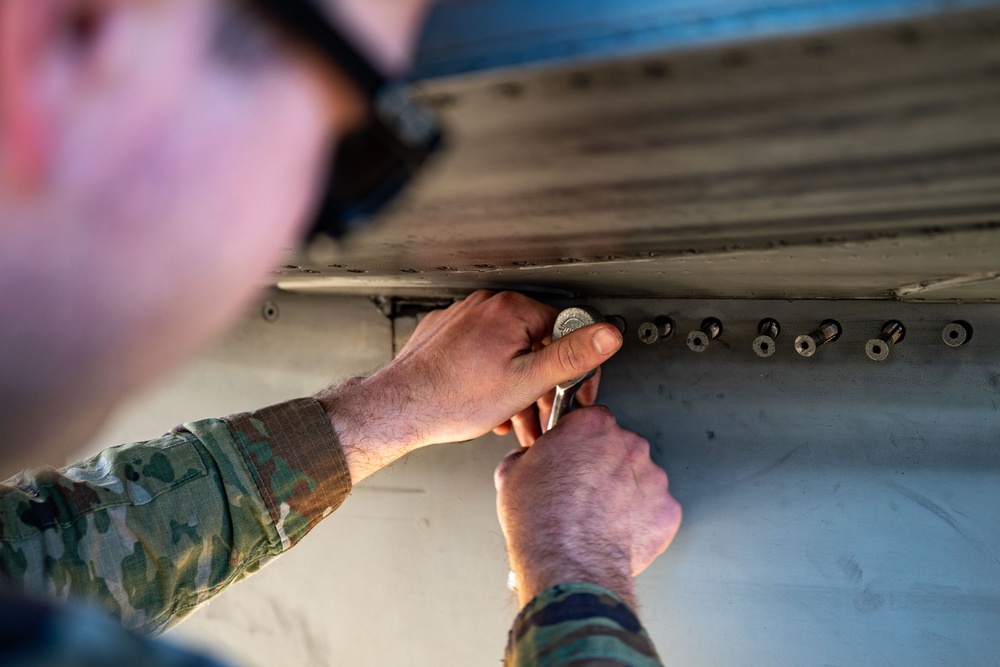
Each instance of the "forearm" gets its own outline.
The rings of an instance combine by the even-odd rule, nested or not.
[[[528,555],[512,549],[510,556],[511,566],[517,582],[516,593],[523,608],[544,591],[565,582],[576,582],[587,583],[610,591],[632,608],[637,606],[634,582],[627,556],[610,545],[596,552],[599,557],[595,557],[593,548],[551,548],[557,539],[552,537],[538,540],[535,549]],[[576,558],[567,554],[577,554]]]
[[[297,543],[320,519],[337,507],[351,490],[350,474],[321,407],[310,398],[255,412],[188,424],[162,439],[113,448],[83,463],[64,469],[32,472],[11,480],[0,489],[0,568],[7,583],[25,591],[63,598],[75,597],[101,604],[119,616],[126,627],[149,633],[161,632],[203,602]]]
[[[370,377],[357,377],[318,393],[316,399],[324,409],[343,451],[353,482],[357,483],[425,444],[417,423],[408,407],[412,406],[411,389],[407,384],[389,377],[394,369],[388,367]]]

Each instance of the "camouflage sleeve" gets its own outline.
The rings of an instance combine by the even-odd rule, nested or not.
[[[222,663],[209,656],[196,654],[163,641],[144,638],[127,631],[106,614],[93,608],[71,605],[54,606],[37,601],[0,594],[0,665],[7,667],[52,667],[56,665],[79,667],[222,667]]]
[[[314,525],[340,505],[352,489],[346,460],[321,405],[313,399],[300,399],[254,412],[184,424],[159,440],[121,445],[63,470],[45,469],[23,473],[0,486],[0,576],[9,588],[61,600],[75,598],[102,605],[118,616],[125,627],[148,634],[161,632],[231,584],[258,570],[265,562],[295,545]]]
[[[505,667],[662,667],[652,642],[632,610],[618,597],[602,587],[585,583],[569,583],[553,587],[543,592],[528,604],[518,616],[510,633],[505,660]]]

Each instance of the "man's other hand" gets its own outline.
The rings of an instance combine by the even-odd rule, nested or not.
[[[581,408],[563,417],[555,429],[541,437],[532,447],[513,452],[500,463],[495,476],[499,519],[508,544],[511,566],[517,577],[519,595],[522,606],[544,590],[556,584],[581,581],[600,585],[618,594],[626,603],[635,608],[633,577],[650,565],[669,545],[679,529],[682,514],[680,504],[669,494],[667,474],[651,460],[649,443],[640,436],[619,427],[610,411],[603,407]]]
[[[612,324],[599,324],[581,329],[546,346],[542,342],[551,336],[557,310],[517,293],[480,291],[446,309],[428,314],[395,360],[371,377],[352,380],[318,395],[346,452],[354,483],[410,451],[427,445],[473,439],[534,410],[534,404],[556,385],[589,372],[610,358],[622,345],[622,335]],[[537,413],[522,421],[537,423]]]

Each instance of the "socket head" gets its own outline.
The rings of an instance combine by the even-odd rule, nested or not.
[[[942,332],[942,338],[945,344],[951,347],[960,347],[967,343],[971,337],[971,328],[967,323],[956,321],[945,326]]]
[[[754,340],[752,346],[755,353],[758,357],[765,358],[769,357],[775,354],[777,347],[776,342],[771,336],[765,335],[761,335]]]
[[[866,355],[872,360],[878,362],[885,362],[889,357],[891,344],[877,338],[869,340],[866,344]]]
[[[655,344],[660,338],[660,331],[658,326],[652,322],[644,322],[638,326],[638,337],[640,341],[646,344]]]
[[[687,345],[693,352],[700,353],[705,352],[708,348],[710,343],[710,339],[708,335],[702,331],[699,330],[690,332],[687,339]]]
[[[803,357],[812,357],[816,352],[818,347],[816,341],[811,335],[805,334],[797,337],[794,344],[796,352]]]
[[[553,331],[553,340],[557,340],[562,337],[578,329],[597,323],[604,322],[604,318],[602,314],[594,308],[586,306],[568,308],[560,312],[556,320]]]

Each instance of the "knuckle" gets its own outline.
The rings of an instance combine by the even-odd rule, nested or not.
[[[672,496],[668,496],[669,501],[660,513],[660,524],[664,531],[670,534],[676,533],[683,520],[683,510],[681,505]]]
[[[629,451],[635,456],[642,459],[650,459],[650,446],[649,441],[637,434],[631,433],[629,440]]]
[[[480,289],[482,290],[477,290],[467,297],[466,301],[467,300],[477,301],[482,300],[486,300],[490,298],[495,294],[491,290]]]
[[[657,486],[665,490],[669,488],[669,478],[666,472],[658,466],[655,466],[654,473],[654,481]]]
[[[497,293],[490,297],[489,302],[492,306],[501,310],[507,311],[515,309],[522,303],[524,297],[517,292],[509,291]]]
[[[569,414],[579,420],[585,422],[586,427],[598,432],[605,432],[615,428],[615,418],[610,409],[605,406],[599,405],[589,407],[581,408]]]
[[[521,448],[510,452],[499,464],[494,472],[494,482],[498,491],[502,491],[504,485],[509,479],[513,469],[521,457],[526,453],[526,449]]]

